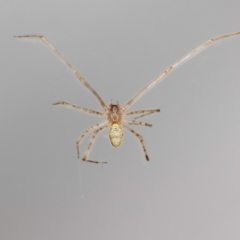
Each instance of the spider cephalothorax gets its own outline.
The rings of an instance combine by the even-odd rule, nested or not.
[[[122,120],[122,112],[119,104],[117,101],[117,104],[114,104],[110,103],[109,106],[107,113],[108,122],[111,124],[114,123],[120,123]]]
[[[107,107],[102,99],[98,94],[79,73],[44,36],[40,35],[30,35],[16,36],[22,38],[38,38],[40,39],[57,54],[57,55],[67,66],[74,74],[80,82],[86,86],[94,95],[98,100],[103,108],[105,112],[103,113],[96,111],[65,102],[58,102],[53,105],[62,105],[84,111],[91,114],[96,114],[105,118],[104,122],[96,124],[86,129],[82,135],[77,139],[76,144],[78,156],[79,158],[79,145],[81,141],[86,134],[92,130],[96,128],[92,135],[86,151],[82,159],[84,161],[94,163],[105,163],[107,162],[102,162],[90,160],[87,157],[93,142],[96,136],[99,132],[105,128],[110,127],[109,133],[109,137],[112,145],[116,147],[120,145],[122,141],[123,135],[123,127],[135,135],[139,140],[145,155],[146,160],[149,161],[149,159],[144,142],[142,136],[124,124],[123,122],[130,124],[145,126],[151,127],[153,125],[143,122],[141,122],[134,120],[160,111],[160,109],[139,110],[126,113],[125,112],[130,106],[135,101],[144,93],[148,90],[155,84],[161,80],[170,72],[177,66],[196,54],[218,40],[238,35],[240,34],[240,32],[236,32],[234,33],[228,34],[213,38],[204,43],[193,50],[185,56],[172,65],[167,68],[152,82],[144,88],[130,100],[127,104],[120,108],[119,104],[114,104],[110,103],[109,107]],[[125,118],[132,115],[139,115],[132,120],[128,120]]]

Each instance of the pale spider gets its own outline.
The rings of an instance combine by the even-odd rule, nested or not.
[[[119,103],[114,104],[113,105],[111,101],[108,107],[102,99],[98,94],[86,81],[80,74],[44,36],[40,35],[30,35],[14,36],[20,38],[38,38],[42,40],[46,45],[52,49],[55,53],[74,74],[80,82],[84,84],[94,95],[97,98],[104,110],[104,113],[92,110],[72,104],[65,102],[57,102],[52,105],[61,105],[74,108],[80,110],[84,111],[91,114],[96,114],[105,118],[106,119],[103,123],[99,123],[94,125],[87,128],[81,136],[77,139],[76,144],[78,157],[79,159],[79,145],[81,141],[87,133],[96,128],[97,128],[93,133],[87,148],[83,156],[82,160],[87,162],[96,163],[108,163],[90,160],[87,159],[91,147],[96,136],[99,132],[105,128],[110,127],[109,136],[111,143],[114,147],[118,147],[121,144],[123,136],[123,128],[127,129],[136,136],[139,140],[142,146],[143,151],[145,155],[146,160],[149,161],[149,159],[145,145],[142,136],[127,126],[123,124],[123,120],[131,124],[139,125],[144,126],[151,127],[152,125],[145,122],[141,122],[134,120],[154,113],[160,112],[160,109],[156,109],[140,110],[125,113],[132,103],[137,100],[140,96],[148,90],[155,84],[161,80],[171,71],[177,66],[207,47],[213,43],[219,40],[233,36],[239,35],[240,32],[237,32],[219,36],[211,39],[207,41],[193,50],[185,56],[172,65],[166,69],[155,79],[148,85],[144,88],[122,107],[120,107]],[[136,117],[132,120],[127,120],[124,118],[131,115],[141,115]]]

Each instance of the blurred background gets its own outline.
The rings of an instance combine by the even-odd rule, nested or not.
[[[240,30],[240,2],[236,0],[201,1],[113,0],[78,0],[58,1],[2,0],[0,11],[1,20],[0,71],[1,86],[0,91],[1,112],[0,131],[0,239],[7,240],[77,239],[92,240],[121,239],[211,240],[240,239],[240,98],[240,36],[219,41],[176,69],[131,106],[130,110],[160,108],[161,112],[142,119],[153,124],[152,128],[132,126],[134,130],[143,136],[150,159],[147,164],[137,137],[125,131],[122,146],[114,149],[109,142],[107,129],[99,134],[90,153],[90,159],[109,162],[103,166],[83,162],[77,158],[75,142],[87,127],[102,121],[101,117],[51,104],[58,101],[65,101],[102,112],[101,105],[90,91],[83,86],[53,52],[39,40],[26,40],[13,38],[14,35],[31,34],[43,34],[76,68],[99,94],[108,105],[111,99],[123,105],[165,69],[193,49],[212,37]],[[82,156],[90,138],[89,134],[79,148]]]

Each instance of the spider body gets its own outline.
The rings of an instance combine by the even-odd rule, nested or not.
[[[89,89],[98,100],[102,107],[104,111],[104,113],[82,107],[72,104],[68,103],[64,101],[54,103],[54,105],[60,105],[84,111],[90,114],[96,114],[100,116],[106,118],[104,122],[96,124],[87,128],[80,137],[76,140],[76,146],[78,155],[78,159],[80,157],[79,150],[79,145],[81,141],[90,131],[94,130],[86,151],[83,156],[82,160],[87,162],[96,163],[107,163],[103,162],[91,160],[88,159],[88,154],[94,141],[97,134],[104,129],[108,127],[110,128],[109,132],[109,136],[111,143],[114,147],[118,147],[121,144],[123,136],[123,128],[129,131],[137,137],[142,147],[146,160],[149,161],[149,159],[145,145],[142,136],[124,124],[123,122],[127,122],[129,124],[152,127],[152,124],[136,121],[136,119],[155,113],[160,112],[160,109],[138,110],[126,113],[126,111],[141,95],[147,91],[154,85],[161,80],[176,67],[190,58],[215,42],[222,39],[228,38],[233,36],[240,35],[240,32],[235,32],[210,39],[191,51],[186,55],[172,65],[168,67],[149,84],[145,87],[128,102],[122,107],[120,107],[118,102],[115,104],[110,103],[109,107],[107,107],[102,99],[98,94],[80,74],[63,56],[44,36],[40,35],[31,35],[15,36],[21,38],[38,38],[42,41],[49,47],[53,50],[53,51],[73,73],[79,81]],[[139,115],[131,120],[127,120],[127,116],[128,117],[134,115]]]

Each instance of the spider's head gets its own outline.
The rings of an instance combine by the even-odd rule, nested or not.
[[[122,118],[122,112],[120,106],[118,102],[115,103],[117,104],[112,104],[112,102],[110,102],[107,116],[108,116],[108,120],[110,124],[117,123],[121,122]]]

